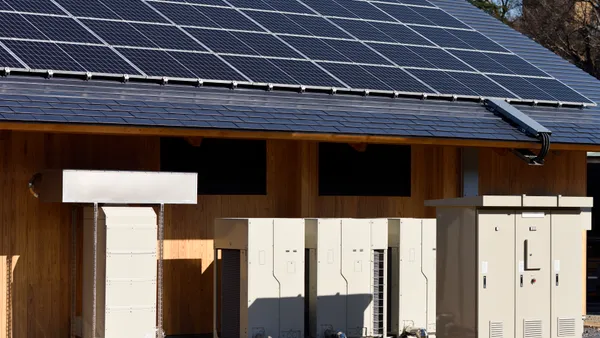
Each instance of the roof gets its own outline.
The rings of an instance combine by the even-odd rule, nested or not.
[[[188,128],[234,130],[412,137],[422,137],[508,141],[536,141],[489,111],[475,98],[453,100],[410,97],[365,96],[308,91],[303,93],[240,87],[234,90],[228,88],[205,86],[198,87],[180,84],[159,85],[153,82],[134,82],[122,83],[106,79],[50,78],[15,75],[13,71],[10,76],[0,78],[0,128],[3,122],[29,122],[71,124]],[[600,82],[546,49],[463,0],[430,0],[436,5],[598,104],[600,100]],[[600,145],[600,108],[543,107],[519,105],[519,109],[552,131],[552,142],[557,143]]]

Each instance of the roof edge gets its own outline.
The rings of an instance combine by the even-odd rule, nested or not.
[[[530,142],[514,141],[503,141],[451,138],[437,138],[388,136],[341,134],[283,132],[261,131],[246,131],[223,129],[180,128],[134,126],[124,126],[116,125],[112,126],[87,124],[41,123],[19,122],[0,122],[0,131],[16,131],[100,135],[152,136],[173,137],[200,137],[223,138],[308,141],[325,142],[353,143],[392,144],[453,146],[462,147],[493,148],[521,148],[536,149],[540,148],[540,144],[534,140]],[[600,145],[553,143],[552,150],[600,151]]]

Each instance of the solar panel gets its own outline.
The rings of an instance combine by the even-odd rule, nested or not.
[[[0,0],[0,42],[32,69],[76,71],[214,80],[312,86],[469,96],[499,97],[516,99],[591,103],[591,101],[426,0],[390,0],[382,1],[360,0],[126,0]],[[0,66],[23,67],[12,55],[2,48],[0,52]]]

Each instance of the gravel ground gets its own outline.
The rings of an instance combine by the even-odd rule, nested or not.
[[[596,327],[586,327],[584,328],[584,332],[582,336],[584,338],[600,338],[600,315],[588,315],[585,320],[585,325],[589,325],[598,326]]]

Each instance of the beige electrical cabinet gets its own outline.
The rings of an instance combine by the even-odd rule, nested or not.
[[[591,229],[591,216],[592,198],[556,196],[485,196],[428,201],[425,205],[437,207],[437,317],[436,332],[438,338],[536,338],[581,337],[583,329],[582,305],[582,232]]]
[[[304,271],[305,225],[303,219],[253,218],[232,218],[215,220],[214,237],[215,257],[221,257],[215,274],[214,315],[214,335],[223,338],[304,338]],[[216,315],[220,312],[220,323],[217,323]]]
[[[349,338],[374,337],[385,337],[387,331],[386,304],[387,253],[388,231],[386,219],[327,218],[321,219],[306,219],[306,312],[306,336],[312,338],[330,338],[337,337],[337,332],[343,332]]]
[[[394,337],[400,337],[404,335],[426,335],[431,338],[435,336],[436,312],[435,314],[436,293],[436,219],[404,218],[387,218],[389,240],[388,245],[389,261],[388,280],[389,290],[388,300],[390,317],[388,331]]]

